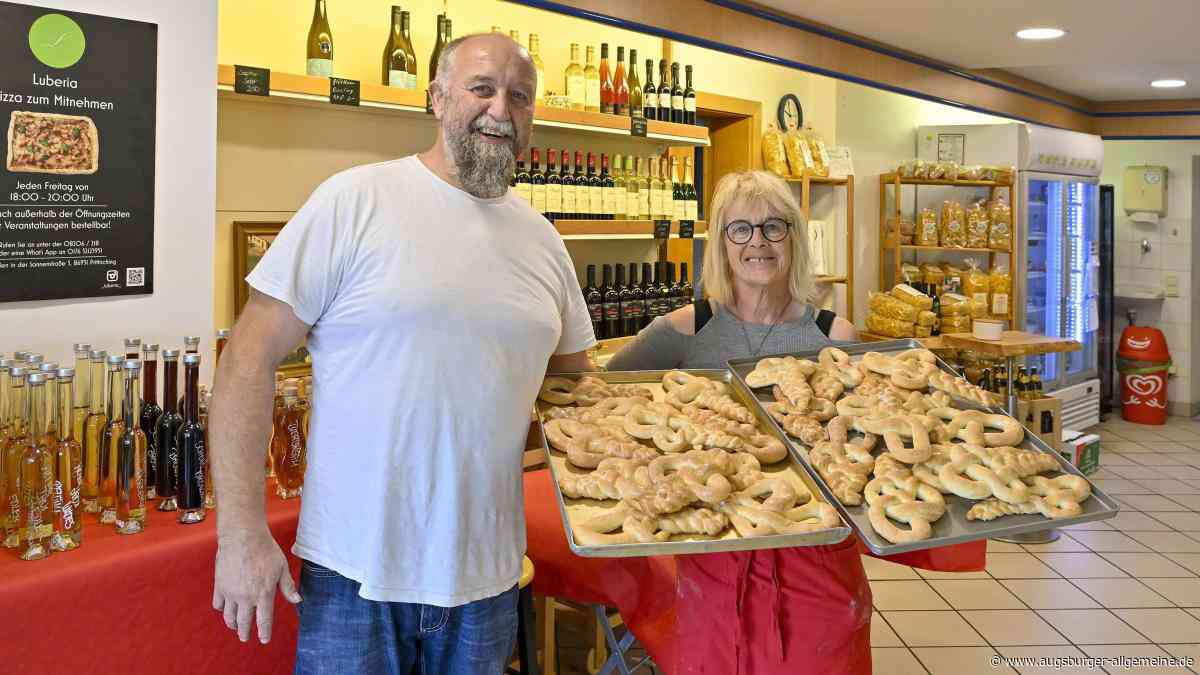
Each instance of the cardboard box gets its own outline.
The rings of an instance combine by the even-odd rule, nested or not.
[[[1085,475],[1092,473],[1099,469],[1100,459],[1100,437],[1095,434],[1084,434],[1078,431],[1068,430],[1064,432],[1064,439],[1061,454]]]
[[[1052,448],[1061,452],[1063,448],[1062,439],[1062,401],[1057,398],[1048,396],[1039,399],[1018,401],[1018,413],[1017,417],[1026,428],[1028,432],[1038,437]]]

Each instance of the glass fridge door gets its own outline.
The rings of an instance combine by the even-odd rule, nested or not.
[[[1063,217],[1064,199],[1062,180],[1028,177],[1025,206],[1027,210],[1026,247],[1026,302],[1024,328],[1028,332],[1050,336],[1059,336],[1062,324],[1063,290]],[[1059,354],[1047,354],[1025,358],[1027,368],[1038,368],[1045,390],[1050,391],[1059,384]]]
[[[1097,377],[1097,333],[1099,326],[1098,298],[1099,292],[1098,190],[1097,184],[1072,180],[1067,183],[1066,258],[1067,266],[1064,321],[1064,336],[1083,344],[1082,350],[1065,354],[1065,386]]]

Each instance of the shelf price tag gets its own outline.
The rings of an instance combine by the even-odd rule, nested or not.
[[[664,240],[669,239],[671,227],[671,220],[656,220],[654,223],[654,239],[659,240]]]
[[[631,136],[645,138],[647,135],[647,122],[645,118],[640,116],[633,116],[631,119]]]
[[[694,229],[695,225],[694,221],[688,220],[681,220],[679,227],[679,237],[682,239],[692,239],[694,236]]]
[[[270,91],[270,69],[249,66],[235,65],[234,92],[241,94],[264,96],[268,96]]]
[[[340,78],[330,77],[329,101],[333,104],[355,106],[359,106],[360,102],[360,81]]]

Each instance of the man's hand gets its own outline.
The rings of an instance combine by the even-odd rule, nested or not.
[[[302,601],[290,573],[286,557],[269,532],[239,535],[219,540],[214,584],[213,609],[223,612],[225,625],[236,632],[243,643],[251,637],[253,622],[257,621],[260,643],[267,644],[271,637],[275,592],[277,586],[285,599],[294,604]]]

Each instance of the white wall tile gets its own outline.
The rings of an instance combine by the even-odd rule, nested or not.
[[[1192,266],[1192,246],[1186,243],[1174,244],[1165,242],[1160,246],[1161,258],[1161,265],[1164,270],[1172,270],[1183,271],[1190,270]]]
[[[1160,225],[1161,237],[1164,243],[1183,243],[1190,242],[1194,239],[1191,235],[1191,218],[1189,214],[1185,214],[1184,216],[1179,218],[1169,217]]]
[[[1189,377],[1170,377],[1168,384],[1168,401],[1175,401],[1188,402],[1192,401],[1191,381]]]
[[[1161,321],[1157,326],[1163,333],[1171,350],[1179,349],[1187,351],[1190,347],[1190,325],[1186,323],[1180,323],[1172,321]],[[1181,375],[1190,374],[1180,372]]]
[[[1191,319],[1192,306],[1193,300],[1189,297],[1180,297],[1178,298],[1167,298],[1162,301],[1162,314],[1174,321],[1180,323],[1190,323]],[[1192,331],[1196,334],[1192,337],[1200,337],[1200,331]]]

